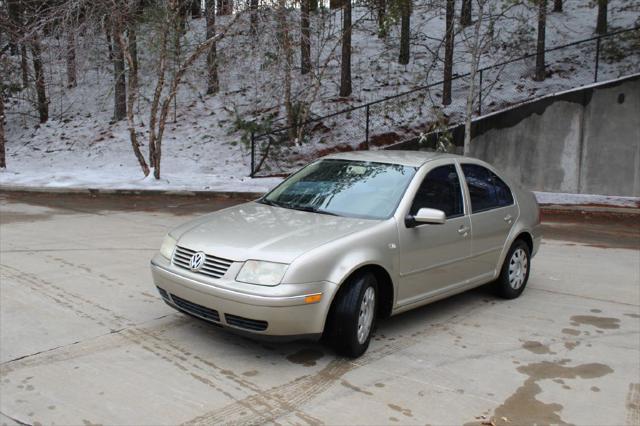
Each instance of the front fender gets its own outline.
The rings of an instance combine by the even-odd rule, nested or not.
[[[313,282],[319,278],[339,285],[356,270],[367,265],[377,265],[383,267],[390,275],[394,283],[398,281],[394,279],[398,263],[398,238],[395,220],[391,218],[365,230],[360,231],[323,245],[307,252],[295,259],[289,267],[283,279],[283,283],[300,283]]]

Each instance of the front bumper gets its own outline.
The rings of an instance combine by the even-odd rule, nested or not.
[[[213,323],[240,331],[269,336],[297,336],[318,335],[322,333],[332,298],[337,286],[329,282],[323,282],[300,284],[282,284],[273,287],[245,284],[230,280],[208,278],[174,266],[164,257],[157,255],[151,260],[151,270],[154,282],[166,303],[179,310]],[[319,293],[323,296],[318,303],[305,304],[305,297]]]

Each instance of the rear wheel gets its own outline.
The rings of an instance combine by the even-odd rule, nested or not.
[[[377,282],[374,276],[369,273],[356,276],[343,284],[344,288],[338,295],[331,313],[330,324],[332,342],[337,352],[342,355],[355,358],[363,354],[368,347],[373,329],[375,325],[378,299]]]
[[[530,251],[528,246],[523,240],[516,240],[511,247],[506,257],[501,270],[501,274],[495,284],[498,294],[502,297],[508,299],[513,299],[519,297],[524,290],[528,281],[530,270]]]

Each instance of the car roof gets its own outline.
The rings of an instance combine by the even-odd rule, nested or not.
[[[331,154],[322,158],[325,159],[340,159],[356,161],[366,161],[383,163],[396,164],[413,167],[420,167],[427,162],[438,159],[451,158],[462,158],[456,154],[409,150],[367,150],[365,151],[353,151]]]

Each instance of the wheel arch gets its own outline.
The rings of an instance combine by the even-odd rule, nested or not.
[[[378,318],[385,318],[390,316],[392,311],[395,299],[395,288],[391,276],[384,266],[374,263],[360,265],[347,274],[340,283],[336,292],[335,292],[329,309],[328,316],[331,316],[334,305],[346,287],[345,286],[349,281],[361,274],[371,273],[375,276],[378,287],[378,298],[379,302],[377,308],[377,312]]]

